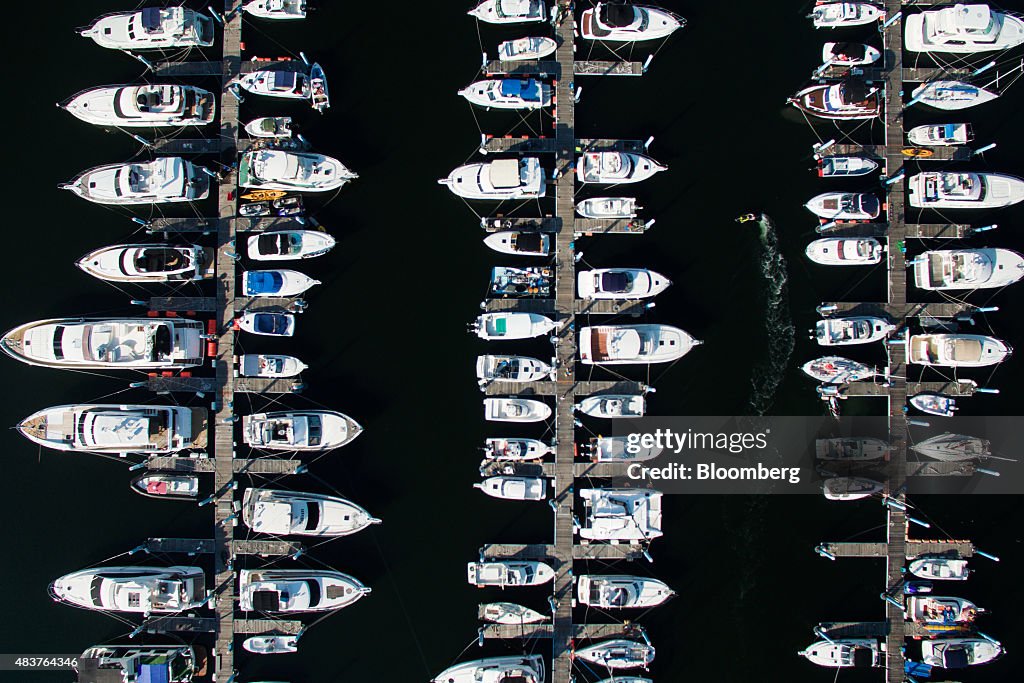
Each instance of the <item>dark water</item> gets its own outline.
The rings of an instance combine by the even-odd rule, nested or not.
[[[475,604],[509,598],[543,609],[545,591],[497,595],[466,586],[463,566],[485,542],[546,542],[551,536],[549,508],[496,501],[472,491],[482,437],[508,431],[485,428],[471,366],[484,347],[462,331],[476,313],[490,266],[510,262],[485,249],[474,215],[433,181],[473,154],[480,131],[505,134],[517,118],[471,111],[454,92],[473,79],[479,56],[478,34],[461,3],[326,3],[313,21],[292,25],[248,24],[244,36],[250,55],[279,56],[304,50],[328,69],[334,105],[325,117],[281,103],[246,102],[244,116],[294,112],[316,149],[339,157],[362,176],[316,215],[340,240],[330,256],[300,266],[325,283],[311,292],[295,338],[283,344],[242,339],[247,351],[294,352],[311,365],[309,393],[285,401],[294,407],[319,403],[350,413],[367,427],[358,442],[315,463],[312,476],[286,485],[339,490],[385,520],[381,527],[316,548],[308,565],[342,568],[373,586],[374,595],[309,630],[300,654],[261,658],[239,654],[240,682],[271,678],[299,683],[370,679],[425,681],[460,655],[477,656]],[[813,134],[784,100],[804,83],[829,35],[813,33],[800,3],[735,5],[664,2],[691,20],[660,52],[645,78],[582,80],[578,136],[640,138],[655,135],[652,153],[672,169],[635,189],[657,226],[643,237],[609,237],[581,242],[588,264],[642,265],[669,275],[677,284],[659,298],[650,320],[681,325],[707,344],[669,369],[652,369],[654,414],[745,414],[753,406],[778,414],[819,414],[822,406],[794,367],[817,350],[804,336],[822,299],[883,297],[883,270],[813,268],[801,255],[815,223],[800,205],[824,186],[807,172]],[[659,652],[651,673],[656,680],[826,680],[831,674],[796,658],[818,620],[882,619],[880,561],[827,562],[810,551],[818,541],[881,537],[882,510],[873,503],[838,505],[816,498],[677,497],[666,501],[666,537],[653,544],[654,565],[633,568],[668,581],[682,597],[642,617]],[[117,6],[91,1],[11,6],[4,29],[12,66],[8,99],[8,299],[0,326],[51,316],[133,312],[126,294],[77,272],[71,261],[97,246],[128,240],[134,227],[124,216],[52,189],[84,167],[129,158],[138,148],[127,136],[95,130],[54,108],[51,103],[86,87],[137,79],[137,63],[73,36],[71,28]],[[7,617],[0,628],[6,652],[70,652],[126,634],[128,627],[104,616],[50,603],[44,586],[60,574],[116,557],[150,535],[208,535],[209,510],[151,501],[129,493],[124,465],[36,450],[10,430],[4,438],[7,516],[2,571]],[[982,628],[1008,645],[1012,656],[961,679],[1009,680],[1020,627],[1021,501],[1017,497],[958,499],[936,497],[917,502],[937,524],[925,534],[969,537],[1004,560],[999,566],[979,560],[975,579],[955,592],[992,609]],[[31,368],[6,360],[3,423],[10,425],[36,409],[65,402],[152,400],[141,391],[125,390],[130,377],[101,377]],[[1019,126],[1023,90],[969,114],[981,143],[996,139],[1001,146],[972,167],[1024,174]],[[970,413],[1017,414],[1019,361],[1014,358],[988,382],[1005,393],[964,403]],[[734,215],[761,210],[771,215],[788,276],[788,298],[783,297],[781,260],[763,264],[765,242],[756,227],[735,225]],[[1020,346],[1024,342],[1015,289],[993,298],[1004,310],[981,324]],[[975,243],[1023,249],[1020,208],[999,212],[1000,229]],[[481,28],[483,50],[527,30]],[[4,675],[0,680],[67,681],[68,674]],[[544,341],[515,347],[517,352],[546,358]],[[794,355],[785,358],[787,325],[796,328]],[[944,118],[911,111],[907,126]],[[881,138],[877,123],[858,130],[858,139]],[[857,358],[882,361],[880,349],[857,349]],[[878,412],[880,404],[844,405],[849,412]],[[483,652],[498,653],[517,647],[493,642]]]

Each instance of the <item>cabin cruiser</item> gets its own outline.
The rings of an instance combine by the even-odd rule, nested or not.
[[[820,666],[834,668],[854,668],[877,667],[883,665],[885,646],[879,640],[870,638],[848,638],[844,639],[824,640],[818,641],[799,653],[811,662]]]
[[[524,461],[537,460],[555,452],[555,448],[537,439],[523,438],[495,438],[486,438],[484,449],[484,457],[489,460],[504,461]]]
[[[968,290],[992,288],[1000,288],[1018,281],[1024,276],[1024,256],[1012,250],[983,248],[928,251],[913,259],[914,277],[917,287],[928,290]]]
[[[248,445],[257,449],[288,451],[323,451],[341,447],[348,444],[361,433],[362,427],[349,417],[337,411],[321,410],[285,411],[258,413],[242,417],[243,440]]]
[[[281,536],[294,535],[324,537],[346,536],[357,532],[369,526],[381,522],[361,507],[340,497],[295,491],[258,488],[247,488],[243,494],[242,509],[242,520],[254,532]]]
[[[859,2],[818,2],[810,16],[815,28],[839,28],[863,25],[871,23],[884,17],[884,8],[869,3]]]
[[[266,336],[289,337],[294,335],[296,324],[295,315],[290,313],[258,311],[246,311],[236,321],[237,329],[253,334]]]
[[[457,664],[446,669],[432,679],[432,683],[545,683],[545,668],[543,655],[521,655],[514,656],[491,657]]]
[[[479,605],[483,620],[493,623],[506,624],[523,624],[538,623],[548,621],[549,617],[534,610],[518,604],[506,602],[497,602]]]
[[[482,355],[477,357],[476,366],[476,377],[482,382],[505,381],[521,383],[533,382],[552,376],[552,366],[532,357],[504,355]]]
[[[507,398],[488,398],[483,400],[485,419],[491,421],[516,422],[537,422],[545,420],[551,416],[552,410],[545,402],[535,400],[511,397]]]
[[[70,369],[102,369],[167,370],[186,369],[203,363],[204,327],[201,322],[175,317],[171,318],[122,318],[118,319],[84,318],[57,318],[26,323],[7,332],[0,340],[0,347],[7,355],[31,365]]]
[[[663,275],[647,269],[627,268],[581,270],[577,275],[577,285],[580,299],[612,299],[621,300],[650,298],[662,292],[673,283]]]
[[[243,271],[242,276],[242,291],[245,296],[258,297],[292,297],[303,293],[320,282],[298,271],[282,269],[274,269],[270,270],[263,270]]]
[[[523,199],[544,197],[546,190],[546,174],[537,157],[525,157],[517,159],[500,159],[488,162],[467,164],[454,169],[447,178],[439,180],[439,184],[447,185],[454,194],[468,199],[491,200]]]
[[[818,460],[839,462],[868,461],[881,459],[887,456],[891,450],[890,445],[881,439],[869,437],[849,438],[838,437],[817,439],[815,443],[815,455]]]
[[[574,406],[576,410],[591,417],[619,419],[624,418],[640,418],[645,414],[646,405],[644,396],[640,395],[610,394],[603,394],[585,398],[579,403]]]
[[[553,580],[555,573],[551,566],[545,563],[537,561],[502,560],[480,562],[472,562],[467,564],[468,579],[469,583],[478,587],[488,586],[507,587],[541,585]]]
[[[912,98],[917,101],[940,110],[959,110],[964,109],[995,100],[999,95],[984,88],[960,81],[943,80],[923,83],[912,91]]]
[[[157,204],[203,200],[209,195],[211,177],[206,169],[178,157],[161,157],[148,162],[103,165],[87,170],[71,181],[60,185],[60,189],[68,190],[88,201],[101,204],[118,205]]]
[[[800,367],[804,372],[813,378],[824,383],[838,384],[860,380],[875,376],[878,371],[866,365],[846,358],[835,356],[827,356],[809,361]]]
[[[581,362],[586,365],[647,364],[673,361],[685,355],[693,348],[703,343],[679,328],[657,324],[638,324],[634,325],[609,325],[584,327],[580,329],[579,348]]]
[[[883,248],[879,241],[871,237],[860,238],[824,238],[812,241],[805,249],[805,254],[811,261],[823,265],[867,265],[876,264],[881,261]]]
[[[619,436],[606,437],[602,436],[591,439],[589,444],[584,446],[585,451],[593,462],[634,462],[650,460],[660,455],[663,449],[657,446],[648,447],[638,444],[630,444],[627,436]]]
[[[667,168],[647,156],[633,153],[613,151],[587,152],[579,157],[576,168],[577,180],[582,183],[610,184],[633,183],[642,181]]]
[[[488,286],[488,298],[498,299],[511,298],[536,298],[549,297],[553,296],[554,280],[554,269],[549,267],[537,267],[521,268],[500,266],[492,269],[491,274],[491,279]]]
[[[505,78],[501,79],[488,79],[475,82],[457,92],[472,104],[489,109],[525,110],[538,109],[551,106],[553,90],[552,86],[534,79]]]
[[[947,333],[945,334],[934,334],[908,335],[908,345],[907,360],[911,363],[941,367],[983,367],[1000,363],[1007,359],[1012,352],[1012,348],[1002,340],[989,336],[970,334]]]
[[[805,204],[806,208],[817,216],[827,220],[864,221],[878,218],[882,204],[874,194],[839,192],[827,192],[815,196]]]
[[[933,667],[947,669],[961,669],[971,665],[985,664],[993,661],[1004,653],[1001,644],[987,638],[966,637],[964,638],[943,638],[932,640],[923,640],[921,644],[922,658],[923,663]]]
[[[854,156],[826,156],[818,159],[818,167],[817,172],[819,177],[850,177],[866,175],[876,171],[880,166],[875,160],[864,157]]]
[[[687,23],[684,19],[666,10],[654,7],[617,3],[598,2],[594,8],[583,10],[579,31],[581,38],[611,42],[626,42],[655,40],[665,38]]]
[[[958,4],[908,15],[904,17],[905,35],[905,46],[908,51],[938,53],[969,54],[1010,49],[1024,43],[1024,21],[1013,15],[993,10],[986,4]]]
[[[911,206],[917,208],[950,209],[984,209],[1005,207],[1024,201],[1024,180],[1008,175],[985,173],[966,173],[939,171],[937,172],[922,172],[910,177],[907,182],[908,201]]]
[[[609,670],[613,670],[636,668],[647,668],[655,656],[655,649],[648,644],[626,639],[611,639],[575,651],[575,657],[594,664],[602,666]]]
[[[472,325],[472,330],[478,337],[488,340],[504,339],[509,340],[518,340],[531,338],[546,334],[557,328],[558,324],[545,316],[534,313],[512,312],[485,313],[476,319]]]
[[[495,24],[508,24],[547,21],[547,15],[544,0],[484,0],[467,13],[483,22]]]
[[[182,500],[195,500],[198,496],[200,488],[199,475],[168,472],[150,472],[131,479],[130,486],[132,491],[144,496],[157,499]]]
[[[481,482],[473,484],[473,487],[480,490],[489,496],[500,499],[528,501],[537,501],[546,499],[547,489],[547,483],[545,479],[540,477],[534,477],[499,475],[486,478]]]
[[[576,205],[576,210],[582,217],[597,219],[616,219],[635,218],[638,214],[639,207],[636,199],[631,197],[597,197],[580,201]]]
[[[216,108],[216,100],[213,93],[196,87],[168,84],[116,85],[89,89],[58,105],[79,119],[94,125],[122,128],[188,126],[206,125],[213,121]]]
[[[279,117],[261,117],[253,120],[244,125],[244,129],[249,136],[262,139],[275,139],[280,140],[289,139],[293,137],[292,122],[292,117],[286,116]]]
[[[863,66],[871,64],[881,59],[881,52],[876,48],[862,43],[840,42],[827,42],[823,44],[822,57],[823,63],[842,67],[855,66]]]
[[[251,636],[243,641],[242,646],[246,651],[256,654],[294,653],[298,651],[298,635],[260,635],[258,636]]]
[[[253,94],[282,99],[289,99],[308,100],[311,96],[311,85],[309,77],[306,73],[292,69],[275,68],[257,70],[238,76],[235,80],[236,85]]]
[[[76,261],[76,266],[88,274],[105,281],[140,283],[174,283],[205,279],[212,276],[212,267],[214,259],[213,249],[196,245],[178,246],[167,244],[127,244],[109,246],[94,250]]]
[[[545,233],[534,232],[500,231],[491,234],[483,240],[485,245],[498,252],[503,253],[524,256],[548,256],[551,252],[551,236]]]
[[[935,393],[925,392],[909,397],[908,401],[910,405],[924,413],[939,416],[948,417],[952,417],[957,409],[955,398]]]
[[[163,50],[175,48],[208,47],[213,45],[215,37],[214,20],[202,13],[183,7],[145,7],[136,11],[107,14],[97,19],[87,28],[78,31],[81,36],[91,38],[102,47],[121,50]]]
[[[676,594],[664,582],[655,579],[637,576],[617,575],[580,575],[577,580],[577,600],[584,605],[606,609],[645,608],[658,606]]]
[[[951,462],[959,462],[985,459],[991,455],[991,445],[988,440],[976,437],[949,433],[944,433],[911,445],[910,448],[916,452],[936,460]]]
[[[858,79],[848,79],[840,83],[813,85],[798,92],[789,102],[799,109],[811,115],[827,119],[866,120],[879,116],[881,103],[878,89],[873,87],[869,89],[865,83]]]
[[[307,365],[294,356],[278,354],[244,354],[239,357],[238,369],[241,376],[246,377],[274,377],[283,378],[296,376],[307,369]]]
[[[585,488],[579,491],[586,512],[579,533],[582,539],[605,541],[645,542],[662,536],[662,493],[656,490],[615,488],[595,489]]]
[[[173,614],[202,607],[207,601],[205,578],[202,568],[191,566],[151,567],[145,566],[110,566],[82,570],[62,576],[49,585],[49,591],[54,600],[93,610],[149,614]]]
[[[979,614],[984,612],[970,601],[962,598],[927,595],[915,595],[907,598],[907,619],[916,623],[939,625],[968,625],[973,623]]]
[[[833,477],[822,482],[825,499],[837,501],[849,501],[863,499],[882,492],[884,488],[883,484],[874,480],[862,477]]]
[[[849,317],[827,318],[817,322],[814,334],[818,344],[828,346],[861,344],[884,340],[897,326],[884,319],[873,316],[851,316]]]
[[[275,20],[296,20],[306,18],[306,0],[250,0],[241,7],[244,11],[256,17]]]
[[[257,149],[246,153],[242,158],[239,168],[239,187],[256,188],[303,192],[323,192],[336,189],[358,176],[334,158],[315,153],[293,152],[271,149]]]
[[[265,569],[251,570],[243,569],[239,571],[238,595],[239,609],[243,611],[254,611],[266,613],[292,613],[328,611],[348,607],[372,591],[355,578],[334,570],[288,569]]]
[[[908,568],[910,573],[920,578],[932,580],[967,580],[970,573],[967,560],[958,558],[936,557],[926,557],[910,561]]]
[[[336,240],[328,233],[316,230],[282,230],[265,232],[247,237],[247,255],[250,259],[261,261],[302,259],[316,257],[327,253],[335,246]]]
[[[914,144],[924,146],[948,146],[965,145],[974,139],[973,132],[969,123],[953,123],[951,124],[939,124],[918,126],[910,129],[907,133],[908,140]]]
[[[161,681],[165,683],[190,683],[203,677],[209,666],[206,649],[199,646],[195,647],[183,644],[143,645],[137,643],[117,644],[91,646],[79,656],[73,665],[79,683],[137,683]]]
[[[121,455],[132,453],[151,455],[168,454],[205,445],[207,421],[207,409],[198,407],[147,405],[80,404],[76,405],[59,405],[36,412],[18,423],[17,430],[24,436],[38,445],[61,451]]]
[[[516,61],[539,60],[554,53],[557,48],[557,42],[551,37],[527,37],[501,42],[498,47],[498,59],[502,61]]]

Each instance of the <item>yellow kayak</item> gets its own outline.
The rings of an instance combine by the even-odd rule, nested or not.
[[[251,201],[262,201],[278,199],[284,197],[287,193],[282,190],[254,190],[240,196],[241,199]]]

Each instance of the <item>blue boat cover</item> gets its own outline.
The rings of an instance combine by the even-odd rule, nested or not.
[[[246,285],[247,290],[255,294],[273,294],[279,292],[282,287],[284,279],[280,273],[275,271],[249,271],[246,275],[247,280]]]
[[[540,87],[537,81],[533,79],[504,79],[501,83],[500,91],[503,96],[510,97],[520,97],[524,100],[531,101],[540,101]]]
[[[932,666],[922,662],[906,661],[905,664],[905,673],[912,676],[917,676],[923,678],[930,678]]]
[[[152,32],[160,28],[161,24],[160,12],[160,8],[156,7],[147,7],[142,9],[141,14],[141,20],[143,28],[148,32]]]
[[[288,328],[288,321],[284,314],[270,313],[258,313],[254,318],[254,329],[260,333],[273,334],[281,334]]]
[[[169,683],[170,677],[169,666],[166,662],[161,664],[141,664],[138,683]]]
[[[944,139],[948,139],[952,138],[955,134],[958,124],[946,124],[942,127],[944,131],[943,136]]]

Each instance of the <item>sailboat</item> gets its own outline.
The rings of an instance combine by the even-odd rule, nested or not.
[[[626,639],[613,639],[600,642],[593,645],[576,650],[575,656],[583,660],[603,667],[610,670],[637,668],[647,668],[655,656],[655,649],[648,644]]]

